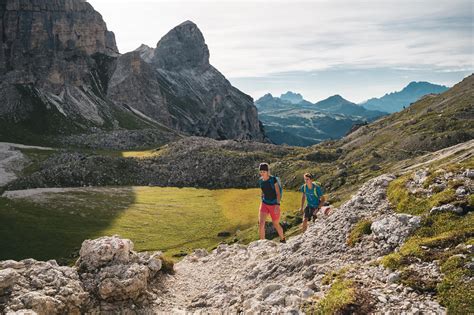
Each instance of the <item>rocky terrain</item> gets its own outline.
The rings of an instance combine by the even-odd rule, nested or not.
[[[250,97],[233,87],[220,72],[209,64],[209,51],[202,34],[194,23],[187,21],[174,28],[158,42],[156,49],[142,49],[122,55],[118,52],[113,33],[108,30],[100,14],[86,1],[76,0],[44,1],[40,3],[30,0],[13,1],[3,1],[0,7],[1,28],[0,67],[0,141],[96,147],[103,145],[110,148],[137,147],[160,145],[179,138],[180,134],[205,136],[217,139],[251,139],[257,141],[266,141],[263,129],[258,119],[257,111]],[[117,130],[122,137],[116,137]]]
[[[345,312],[365,314],[370,313],[425,313],[444,314],[447,310],[437,302],[436,291],[420,289],[417,285],[406,281],[407,272],[415,273],[426,283],[442,284],[448,276],[443,270],[445,261],[459,257],[473,257],[473,245],[461,237],[449,245],[456,251],[448,251],[445,257],[438,260],[416,259],[406,260],[404,270],[385,266],[384,260],[394,254],[402,253],[406,241],[425,226],[427,218],[439,216],[439,211],[448,211],[456,205],[449,203],[441,210],[434,207],[427,214],[413,215],[399,213],[387,196],[393,189],[392,184],[402,179],[388,173],[365,183],[352,198],[327,216],[320,215],[305,233],[291,238],[283,245],[268,240],[252,242],[248,245],[219,245],[214,251],[197,250],[174,266],[175,274],[159,273],[162,263],[158,254],[134,253],[132,242],[113,237],[84,242],[80,251],[80,258],[74,267],[58,267],[55,261],[39,262],[29,259],[18,262],[12,261],[0,262],[1,291],[0,304],[4,312],[31,309],[40,314],[51,314],[64,312],[91,313],[98,311],[112,311],[122,308],[134,313],[165,312],[217,313],[228,312],[324,313]],[[438,186],[455,179],[460,183],[455,193],[466,197],[472,193],[472,169],[447,175],[430,176],[422,168],[411,176],[406,188],[413,193],[431,181],[428,189],[432,194],[439,190]],[[471,220],[472,212],[454,211],[461,220]],[[472,287],[472,277],[460,280]],[[464,271],[472,268],[466,265]]]
[[[274,160],[280,157],[298,153],[298,149],[254,142],[229,140],[219,141],[207,138],[195,137],[188,137],[169,145],[166,145],[159,149],[154,156],[147,158],[130,158],[111,156],[89,153],[79,153],[63,152],[53,155],[39,165],[39,170],[30,175],[24,176],[10,183],[6,189],[11,190],[44,187],[65,187],[119,185],[144,185],[163,186],[221,188],[240,187],[255,187],[257,178],[255,169],[262,160]]]
[[[126,158],[115,155],[65,150],[53,155],[40,163],[34,172],[25,175],[10,184],[8,190],[41,187],[62,187],[92,185],[121,185],[196,186],[210,188],[245,187],[255,187],[256,177],[255,167],[264,160],[270,163],[274,173],[281,177],[286,188],[298,187],[301,183],[301,176],[307,171],[316,174],[327,190],[333,192],[334,201],[347,199],[363,181],[388,172],[396,172],[427,160],[446,157],[455,152],[471,152],[474,135],[472,120],[474,114],[472,104],[474,87],[474,76],[469,76],[449,90],[442,94],[422,99],[403,111],[362,126],[339,141],[329,141],[307,148],[280,146],[249,141],[218,141],[207,138],[188,137],[159,148],[152,157],[140,158]],[[453,149],[437,152],[449,146]],[[99,142],[108,138],[102,137]]]
[[[17,178],[17,173],[24,169],[30,162],[27,157],[18,150],[20,148],[25,148],[51,151],[54,149],[44,147],[30,146],[8,143],[0,143],[0,187],[4,186]]]
[[[303,234],[290,239],[286,244],[279,244],[269,241],[257,241],[247,246],[237,245],[221,245],[211,253],[199,250],[176,265],[176,275],[166,276],[162,285],[165,294],[159,298],[159,311],[176,311],[180,310],[214,312],[222,311],[237,312],[242,311],[250,313],[254,312],[300,313],[306,307],[313,307],[312,311],[319,310],[312,303],[327,296],[336,282],[345,281],[353,286],[356,296],[345,306],[347,311],[362,313],[376,312],[413,313],[420,311],[442,314],[446,310],[436,302],[430,294],[421,294],[399,283],[400,275],[377,265],[378,258],[397,249],[420,224],[420,217],[394,213],[386,198],[386,189],[393,176],[384,175],[367,183],[351,199],[328,217],[322,216]],[[371,220],[370,234],[364,235],[354,247],[347,245],[347,239],[357,223],[365,219]],[[412,266],[418,270],[426,270],[432,277],[440,277],[439,268],[434,264]]]
[[[0,312],[10,314],[92,314],[122,311],[132,314],[148,309],[155,299],[153,283],[163,266],[161,252],[147,253],[137,253],[133,251],[133,244],[130,240],[122,239],[115,236],[83,241],[80,252],[80,257],[75,266],[71,267],[58,265],[55,260],[45,262],[28,259],[20,261],[7,260],[0,262]]]

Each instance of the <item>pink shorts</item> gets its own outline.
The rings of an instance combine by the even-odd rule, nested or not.
[[[269,214],[270,214],[272,221],[279,221],[280,217],[280,206],[278,205],[268,205],[262,202],[260,205],[260,213]]]

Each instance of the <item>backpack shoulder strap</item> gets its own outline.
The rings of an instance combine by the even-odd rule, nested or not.
[[[318,199],[321,198],[321,197],[318,192],[318,188],[317,190],[318,187],[321,188],[321,183],[316,181],[314,182],[313,183],[313,187],[314,185],[313,191],[315,195]]]

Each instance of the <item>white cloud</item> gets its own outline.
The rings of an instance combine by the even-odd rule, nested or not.
[[[223,0],[217,1],[204,0],[192,1],[177,0],[133,1],[91,0],[91,4],[102,14],[110,30],[115,32],[118,45],[121,52],[133,50],[143,43],[154,47],[160,38],[175,26],[186,20],[193,20],[202,31],[210,50],[212,64],[227,77],[237,79],[269,77],[277,73],[295,72],[304,73],[325,73],[331,69],[377,69],[381,68],[429,70],[440,73],[458,73],[474,70],[473,7],[471,1],[458,0],[446,1],[419,0],[415,1],[402,0],[338,1],[321,0],[317,1],[273,1],[268,0],[248,1]]]

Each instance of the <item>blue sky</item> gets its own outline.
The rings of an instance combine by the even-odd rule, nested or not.
[[[358,102],[401,89],[411,81],[426,81],[451,86],[474,71],[474,6],[472,1],[456,0],[437,1],[433,0],[364,1],[318,0],[311,1],[249,0],[234,1],[230,0],[209,1],[205,0],[184,1],[180,0],[138,0],[134,1],[114,0],[90,0],[91,5],[101,13],[110,30],[114,31],[120,52],[124,53],[133,50],[143,43],[155,48],[157,41],[172,28],[186,20],[194,21],[203,33],[210,50],[212,64],[220,71],[237,87],[256,99],[269,91],[276,96],[289,90],[301,93],[307,100],[316,101],[338,93],[351,101]]]

